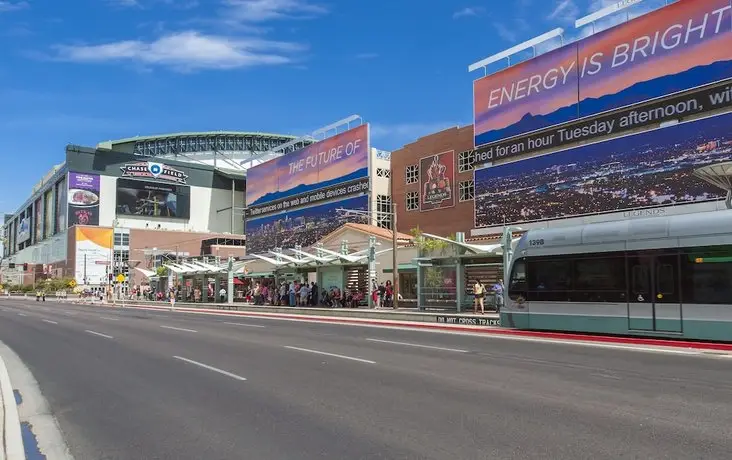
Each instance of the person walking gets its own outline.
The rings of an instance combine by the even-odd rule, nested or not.
[[[480,306],[481,314],[485,314],[484,307],[485,288],[480,280],[476,280],[476,281],[473,287],[474,295],[475,299],[474,308],[474,313],[477,314],[478,312],[478,306]]]

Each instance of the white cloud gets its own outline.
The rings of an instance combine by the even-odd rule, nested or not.
[[[107,0],[108,2],[114,6],[127,7],[136,7],[140,6],[138,0]]]
[[[482,7],[466,7],[453,13],[453,19],[457,19],[465,17],[472,17],[480,15],[484,11]]]
[[[549,14],[548,19],[551,20],[558,20],[564,22],[569,22],[574,21],[577,17],[579,13],[579,7],[575,4],[573,0],[559,0],[556,6],[553,11]]]
[[[507,27],[502,23],[498,22],[494,22],[493,25],[495,29],[497,34],[504,40],[510,42],[515,42],[517,38],[516,33],[512,30]]]
[[[329,11],[323,6],[311,3],[305,0],[224,0],[225,9],[222,15],[230,20],[244,22],[262,22],[280,19],[295,19],[310,18],[325,14]]]
[[[165,35],[153,41],[129,40],[92,45],[59,45],[55,47],[59,59],[67,61],[93,63],[129,61],[146,65],[168,66],[181,71],[188,71],[206,69],[227,69],[256,66],[286,64],[294,61],[293,53],[304,50],[304,46],[290,42],[282,42],[248,38],[237,38],[213,35],[207,35],[194,31],[186,31]]]
[[[0,0],[0,13],[14,11],[22,9],[29,7],[29,3],[26,1],[18,1],[4,0]]]

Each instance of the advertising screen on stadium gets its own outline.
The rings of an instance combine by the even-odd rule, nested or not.
[[[310,145],[292,154],[282,156],[248,170],[246,193],[247,212],[246,231],[248,252],[266,251],[276,247],[309,246],[346,221],[354,221],[354,216],[340,217],[336,210],[340,208],[368,210],[368,198],[369,182],[368,171],[370,148],[368,123]],[[271,236],[274,229],[287,229],[288,236],[276,242]]]
[[[474,81],[474,134],[476,146],[482,145],[667,95],[732,77],[732,55],[727,44],[732,42],[732,6],[729,0],[681,0],[673,4],[483,78]]]
[[[724,191],[695,177],[692,172],[701,166],[732,160],[732,113],[721,115],[592,144],[475,171],[475,227],[489,227],[629,210],[695,203],[723,198]]]
[[[116,209],[117,215],[127,215],[152,217],[190,218],[190,186],[178,185],[139,180],[123,179],[119,178],[117,182],[117,200]]]

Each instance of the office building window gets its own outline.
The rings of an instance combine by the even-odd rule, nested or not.
[[[407,211],[414,211],[419,210],[419,192],[415,191],[407,192],[406,197],[406,207]]]
[[[467,181],[461,181],[459,184],[459,201],[463,202],[464,201],[470,201],[474,199],[474,180],[469,180]]]
[[[474,149],[467,151],[458,153],[458,169],[460,173],[470,171],[474,169],[475,153]]]
[[[408,165],[406,168],[406,184],[413,184],[419,182],[419,165]]]
[[[377,195],[376,204],[377,211],[376,215],[377,219],[377,226],[383,228],[392,230],[392,214],[393,210],[391,198],[389,195]]]

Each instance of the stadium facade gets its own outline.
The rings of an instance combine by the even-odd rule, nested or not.
[[[128,286],[141,282],[143,276],[134,269],[159,266],[160,259],[184,257],[218,257],[241,256],[245,252],[244,225],[244,209],[247,168],[275,156],[301,149],[313,142],[284,135],[237,132],[202,132],[143,137],[104,142],[93,148],[70,145],[66,147],[63,161],[46,174],[33,188],[31,194],[15,212],[4,216],[3,233],[4,248],[0,272],[4,284],[31,284],[48,277],[73,278],[77,284],[98,288],[108,282],[109,275],[126,274]]]

